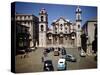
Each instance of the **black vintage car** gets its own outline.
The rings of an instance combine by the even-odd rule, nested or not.
[[[50,52],[50,48],[45,48],[45,52],[49,53]]]
[[[72,54],[67,54],[65,57],[66,61],[76,62],[76,60],[75,56],[71,55]]]
[[[44,69],[43,67],[44,71],[54,71],[54,68],[51,60],[47,60],[45,61],[44,62]]]

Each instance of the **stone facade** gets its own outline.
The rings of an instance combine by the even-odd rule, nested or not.
[[[72,47],[80,47],[81,45],[81,37],[80,39],[81,31],[81,20],[82,22],[81,18],[81,14],[82,12],[80,8],[79,9],[79,5],[76,10],[76,21],[77,22],[73,23],[67,19],[63,18],[65,17],[60,17],[59,19],[55,20],[51,23],[51,28],[48,27],[48,15],[45,9],[44,8],[40,10],[39,15],[39,47],[51,47],[49,46],[55,47],[53,46],[61,47],[61,46],[69,48],[68,47],[74,48]]]

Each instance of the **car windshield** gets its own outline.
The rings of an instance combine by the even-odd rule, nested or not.
[[[45,64],[52,64],[52,61],[48,61],[50,60],[46,61],[45,60]]]
[[[66,55],[66,57],[72,57],[70,55]]]
[[[59,62],[62,63],[64,62]]]

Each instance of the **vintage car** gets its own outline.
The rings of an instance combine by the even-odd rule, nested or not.
[[[66,62],[66,59],[62,58],[61,57],[58,61],[57,70],[59,71],[66,70],[66,64],[67,66]]]
[[[59,53],[58,48],[55,48],[54,51],[54,56],[59,56]]]

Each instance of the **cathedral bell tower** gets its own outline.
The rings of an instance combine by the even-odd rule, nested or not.
[[[48,15],[45,9],[43,8],[42,8],[39,13],[39,47],[46,47],[46,35],[48,22]]]
[[[81,17],[82,11],[79,6],[77,6],[76,11],[76,43],[77,47],[81,47],[81,36],[80,38],[81,34],[81,24],[82,20]]]

